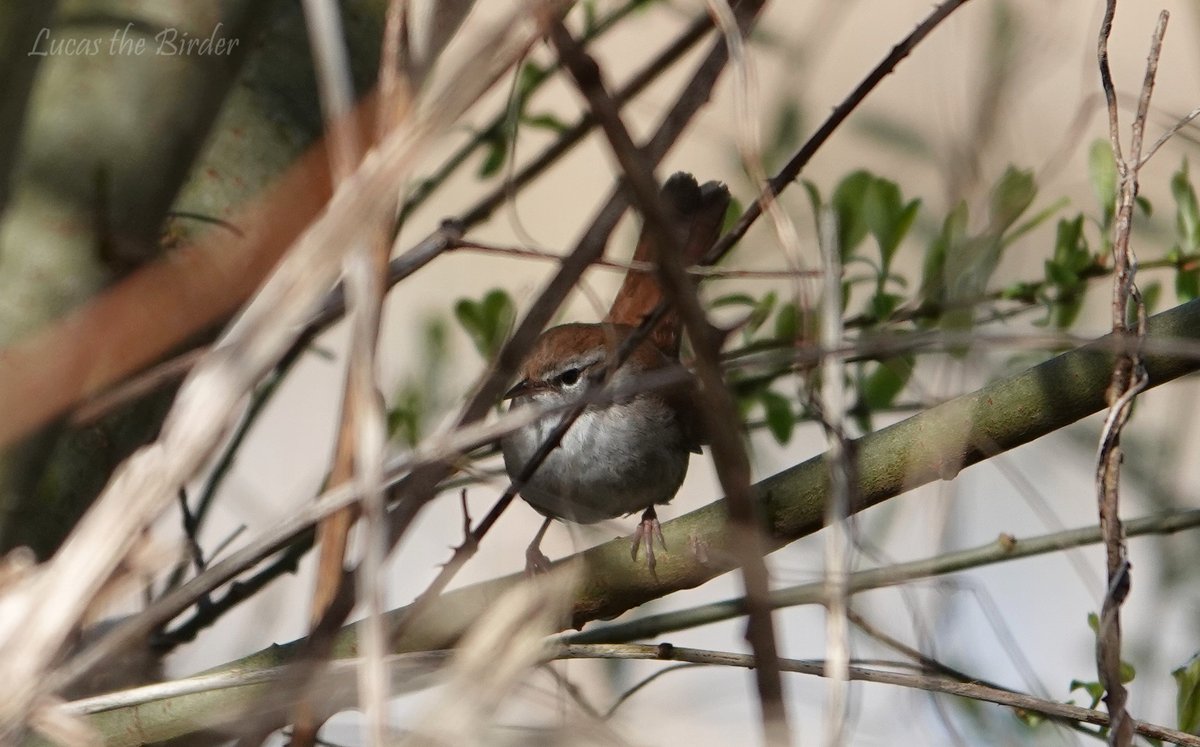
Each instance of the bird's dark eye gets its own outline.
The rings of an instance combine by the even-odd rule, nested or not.
[[[560,385],[570,387],[576,385],[580,380],[582,372],[580,368],[571,368],[562,372],[557,378],[557,380]]]

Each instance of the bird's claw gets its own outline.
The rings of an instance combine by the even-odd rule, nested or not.
[[[551,560],[536,547],[529,547],[526,551],[526,563],[524,573],[527,578],[531,578],[549,573],[551,569]]]
[[[668,550],[660,524],[653,506],[644,512],[634,534],[631,549],[631,557],[636,563],[640,547],[644,545],[646,550],[646,557],[647,567],[657,581],[656,568],[656,560],[654,548],[654,539],[658,539],[664,553]]]

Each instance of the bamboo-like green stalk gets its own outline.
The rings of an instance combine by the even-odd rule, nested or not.
[[[914,581],[958,572],[991,564],[1068,550],[1101,541],[1099,527],[1089,526],[1027,538],[1003,536],[986,544],[925,559],[859,571],[850,575],[848,585],[852,593],[894,586]],[[593,628],[565,637],[568,643],[621,643],[649,639],[675,631],[689,629],[734,618],[744,614],[744,599],[734,598],[685,609],[640,617],[628,621]],[[1200,527],[1200,510],[1165,512],[1124,522],[1127,537],[1173,533]],[[775,590],[771,593],[770,602],[775,609],[801,605],[823,603],[827,595],[824,582],[818,581]]]

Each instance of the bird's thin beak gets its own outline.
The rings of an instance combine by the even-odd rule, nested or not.
[[[503,396],[502,400],[509,400],[526,394],[534,388],[528,379],[523,379],[507,391]]]

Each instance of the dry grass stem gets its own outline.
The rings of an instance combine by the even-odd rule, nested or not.
[[[849,575],[851,562],[850,511],[850,486],[854,483],[845,425],[847,403],[845,361],[839,355],[821,358],[821,386],[817,408],[825,432],[830,476],[825,522],[824,571],[826,591],[826,676],[828,680],[824,732],[826,745],[836,747],[844,742],[849,701],[848,692],[850,654],[849,623]],[[823,349],[834,349],[843,343],[841,257],[836,215],[830,207],[821,213],[820,244],[825,281],[822,296],[820,342]]]

